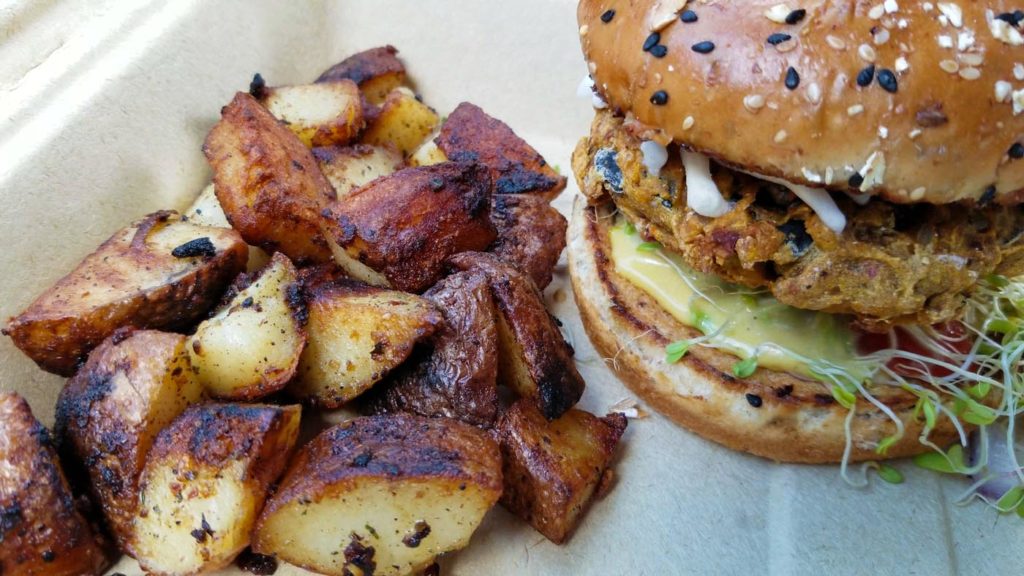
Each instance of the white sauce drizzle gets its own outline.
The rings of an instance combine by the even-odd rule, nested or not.
[[[590,75],[585,75],[582,80],[577,89],[577,96],[581,98],[591,98],[593,107],[596,109],[603,109],[607,108],[607,104],[594,89],[596,83]]]
[[[846,217],[836,204],[827,190],[791,183],[780,179],[762,175],[750,173],[754,177],[786,187],[809,206],[819,217],[825,225],[838,235],[846,228]]]
[[[708,157],[701,154],[680,149],[685,172],[687,205],[700,215],[713,218],[723,216],[732,209],[732,205],[724,199],[712,178],[710,172],[710,162]]]
[[[640,148],[642,155],[642,162],[650,175],[656,177],[660,176],[660,172],[667,162],[668,158],[668,152],[666,147],[654,141],[644,141],[640,144]]]

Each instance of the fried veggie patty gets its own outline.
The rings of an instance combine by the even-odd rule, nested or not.
[[[843,194],[833,195],[849,222],[840,235],[827,228],[813,211],[786,188],[712,163],[712,176],[721,192],[735,207],[720,218],[705,218],[687,207],[684,174],[677,148],[673,144],[668,163],[656,177],[644,166],[639,129],[608,111],[599,111],[596,116],[589,137],[582,140],[573,154],[573,167],[581,189],[593,205],[610,200],[647,236],[682,256],[693,268],[744,286],[768,289],[779,301],[798,308],[853,315],[862,328],[881,332],[896,324],[936,324],[956,318],[963,306],[964,298],[980,277],[996,271],[1004,260],[1017,262],[1019,247],[1008,247],[1024,227],[1024,212],[1017,208],[919,204],[898,205],[875,199],[861,207]]]

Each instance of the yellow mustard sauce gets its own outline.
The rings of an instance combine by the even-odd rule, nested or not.
[[[855,337],[846,317],[794,308],[783,304],[769,294],[730,284],[712,276],[697,272],[690,268],[676,255],[648,244],[634,231],[627,231],[621,219],[610,231],[612,258],[617,273],[648,294],[681,323],[698,329],[706,335],[714,334],[706,343],[744,359],[756,356],[758,366],[814,377],[815,371],[809,363],[795,357],[794,353],[818,365],[827,364],[855,375],[861,370],[856,361]]]

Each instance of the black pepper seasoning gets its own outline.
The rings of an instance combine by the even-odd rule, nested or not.
[[[660,33],[656,32],[652,32],[646,39],[642,47],[643,51],[648,52],[653,48],[659,44],[660,40]]]
[[[783,33],[772,33],[767,39],[767,43],[774,46],[793,39],[791,35]]]
[[[698,21],[698,17],[696,13],[692,10],[684,10],[680,16],[680,20],[685,23],[693,23]]]
[[[785,86],[790,90],[795,90],[799,86],[800,82],[800,77],[796,69],[792,66],[788,68],[785,78]]]
[[[879,85],[889,93],[896,93],[898,90],[898,81],[894,71],[887,69],[882,69],[877,73]]]
[[[600,17],[601,21],[606,24],[610,22],[614,19],[616,12],[614,9],[609,9],[604,12]]]
[[[985,190],[979,200],[979,206],[985,206],[992,202],[996,194],[996,189],[995,185],[989,185]]]
[[[1024,158],[1024,145],[1019,142],[1016,142],[1009,148],[1008,152],[1008,156],[1012,159],[1019,159]]]
[[[691,47],[693,51],[703,54],[707,54],[711,52],[715,49],[715,44],[710,41],[703,41],[695,44]]]
[[[859,173],[855,173],[851,175],[848,181],[849,186],[853,188],[858,188],[862,185],[864,181],[864,177]]]
[[[806,15],[806,9],[796,9],[789,13],[785,19],[785,24],[793,25],[798,23],[803,20]]]
[[[874,64],[872,64],[858,72],[856,79],[858,86],[863,87],[867,87],[873,82],[876,68]]]
[[[669,97],[666,91],[662,90],[654,92],[650,98],[650,102],[655,105],[660,106],[665,105],[668,101]]]

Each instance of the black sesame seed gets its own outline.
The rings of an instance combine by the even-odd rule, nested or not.
[[[745,397],[748,402],[751,406],[755,408],[759,408],[762,406],[763,402],[762,398],[756,394],[748,393]]]
[[[600,20],[604,23],[608,23],[612,21],[616,14],[616,12],[614,9],[610,9],[601,14]]]
[[[785,19],[785,23],[791,25],[796,24],[804,19],[806,15],[806,9],[796,9],[789,13]]]
[[[849,186],[853,188],[858,188],[862,185],[864,181],[864,177],[859,173],[855,173],[851,175],[848,181]]]
[[[876,68],[874,64],[872,64],[858,72],[856,80],[859,87],[867,87],[873,82]]]
[[[715,49],[715,44],[710,41],[703,41],[695,44],[691,47],[693,51],[703,54],[707,54],[711,52]]]
[[[658,91],[654,92],[650,98],[650,102],[655,105],[661,106],[667,104],[669,97],[666,91],[662,90]]]
[[[686,10],[681,13],[680,18],[682,22],[687,23],[693,23],[698,21],[698,17],[696,13],[692,10]]]
[[[44,562],[48,563],[52,563],[56,558],[56,554],[51,550],[45,550],[42,554],[42,558]]]
[[[1024,19],[1024,11],[1016,10],[1017,11],[1002,13],[995,17],[996,19],[1001,20],[1010,24],[1014,26],[1018,26]]]
[[[767,43],[774,46],[792,39],[791,35],[783,33],[772,33],[767,39]]]
[[[646,39],[644,43],[642,48],[645,52],[649,51],[659,44],[660,40],[660,33],[656,32],[652,32]]]
[[[800,77],[798,73],[795,68],[789,67],[786,74],[785,79],[785,86],[790,90],[795,90],[799,86],[800,82]]]
[[[985,190],[979,200],[979,205],[984,206],[990,203],[994,199],[996,192],[996,187],[993,185],[989,185]]]
[[[898,81],[894,72],[888,69],[882,69],[877,74],[879,85],[885,90],[890,93],[896,93],[898,90]]]
[[[1024,158],[1024,144],[1017,142],[1012,145],[1008,150],[1008,154],[1011,159],[1019,159]]]
[[[662,58],[666,56],[668,50],[666,46],[662,45],[657,45],[650,50],[651,55],[657,58]]]

